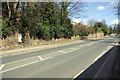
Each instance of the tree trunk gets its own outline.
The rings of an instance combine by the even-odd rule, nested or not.
[[[97,37],[97,31],[96,33],[96,39]]]
[[[26,45],[30,45],[30,35],[28,30],[26,33],[25,31],[25,36],[24,39],[25,37],[24,44]]]
[[[16,31],[14,35],[15,39],[15,42],[13,43],[18,44],[18,39],[19,33]]]

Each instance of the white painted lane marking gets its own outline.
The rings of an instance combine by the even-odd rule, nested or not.
[[[9,69],[2,71],[0,73],[2,73],[13,70],[19,68],[32,64],[39,62],[41,62],[39,60],[37,61],[35,61],[31,63],[19,66]]]
[[[111,44],[114,45],[114,43]]]
[[[7,63],[5,64],[10,64],[22,61],[28,60],[36,57],[37,58],[39,56],[35,56],[33,57],[27,58],[20,60],[15,61]]]
[[[12,70],[22,67],[32,64],[39,62],[40,61],[34,61],[34,62],[26,64],[12,68],[7,70],[1,72],[6,72]],[[36,57],[31,57],[33,58],[38,57],[41,61],[46,60],[51,58],[53,57],[49,57],[44,59],[40,56],[34,56]],[[72,49],[74,49],[66,52],[65,52],[61,50],[59,50],[59,52],[66,53],[76,50],[75,48],[70,48]],[[28,59],[18,60],[21,61],[29,59],[32,59],[30,58],[26,58]],[[15,62],[10,62],[12,63],[19,62],[17,61],[13,61]],[[11,63],[6,63],[9,64]]]
[[[33,57],[24,59],[11,62],[5,64],[9,64],[16,63],[16,62],[28,60],[33,58],[37,58],[37,57],[41,60],[45,60],[53,57],[46,58],[44,59],[40,56],[35,56]],[[72,48],[67,48],[72,50],[66,52],[61,50],[59,50],[59,52],[66,53],[71,52],[76,50],[78,49]],[[63,49],[66,50],[68,49]],[[57,50],[57,52],[58,52],[58,51]],[[26,64],[25,63],[25,65],[26,65]],[[15,68],[16,68],[16,67],[15,66]],[[13,67],[13,69],[14,69],[14,68]]]
[[[99,56],[94,59],[94,61],[96,61],[107,52],[105,51],[103,51]]]
[[[67,53],[62,50],[59,50],[59,52],[65,53]]]
[[[94,61],[96,61],[101,57],[109,50],[114,46],[110,46],[106,49],[108,50],[103,51],[99,56],[94,59]]]
[[[85,70],[90,66],[95,63],[95,62],[97,59],[96,57],[96,60],[95,60],[89,65],[83,70],[73,77],[74,78],[71,80],[74,80],[75,77],[76,79],[78,75],[79,76],[83,71],[84,73],[84,70]],[[107,50],[105,51],[103,51],[102,54],[99,55],[99,57],[103,55]],[[110,49],[114,46],[109,46],[108,49]],[[100,42],[105,40],[103,40],[99,41]],[[98,43],[98,42],[94,42],[97,43]]]
[[[50,57],[43,59],[44,60],[45,60],[53,58],[54,57]]]
[[[27,60],[35,58],[39,58],[41,60],[45,60],[40,56],[34,56],[34,57],[22,59],[23,60],[19,60],[7,63],[5,64],[12,64],[18,62]]]
[[[83,71],[84,73],[84,70],[81,71],[73,77],[73,79],[77,78]]]
[[[97,73],[96,73],[94,78],[98,78],[96,77],[98,76],[100,72],[103,68],[105,64],[108,60],[109,58],[112,54],[115,48],[113,48],[111,52],[110,53],[110,54],[105,61],[100,68]]]
[[[90,42],[92,43],[80,45],[73,48],[69,48],[61,50],[59,50],[59,52],[66,53],[67,53],[77,50],[81,48],[82,47],[80,46],[85,47],[92,45],[96,43],[99,43],[97,42]],[[67,50],[69,51],[66,51]]]
[[[107,51],[113,47],[114,46],[109,46]]]
[[[76,50],[76,48],[71,48],[71,50]]]
[[[2,64],[0,67],[0,70],[2,70],[2,69],[5,65],[6,64]]]
[[[57,52],[66,53],[72,52],[79,49],[76,48],[69,48],[61,50],[60,50]]]
[[[44,59],[40,56],[37,57],[41,60],[42,60]]]
[[[68,43],[60,45],[62,44],[56,44],[48,45],[47,48],[52,48],[53,47],[54,49],[54,47],[67,46],[71,44],[81,43],[82,42],[86,42],[82,40],[78,41],[75,42],[74,40],[73,43]],[[12,56],[15,55],[26,54],[24,52],[26,51],[22,51],[19,53],[15,54],[11,54]],[[40,50],[45,49],[43,48],[47,46],[45,46],[41,46],[42,49],[39,49],[39,47],[35,48]],[[1,57],[10,56],[6,54],[7,55],[2,55],[1,53],[0,57]],[[9,53],[10,51],[13,52],[11,51],[15,52],[16,51],[10,50]],[[30,52],[34,52],[32,51],[27,51]],[[39,50],[35,50],[33,51],[37,51]],[[50,47],[51,45],[52,47]],[[30,49],[31,49],[31,48],[30,47]],[[19,49],[19,51],[20,51],[20,50]],[[8,52],[8,51],[7,50],[7,52]]]
[[[47,58],[46,58],[42,60],[37,60],[33,62],[19,66],[9,69],[2,71],[0,73],[8,72],[9,71],[19,68],[29,65],[42,61],[47,60],[53,57],[49,57]]]
[[[18,68],[23,67],[28,65],[33,64],[37,62],[40,62],[38,61],[34,61],[34,62],[23,65],[15,67],[14,68],[3,71],[4,72],[12,70]],[[67,53],[78,49],[72,48],[71,47],[72,50],[65,52],[61,50],[59,50],[60,52]],[[44,59],[40,56],[34,56],[37,57],[41,60],[44,61],[42,60],[46,60],[51,58],[53,57],[46,58]],[[13,63],[16,62],[25,60],[30,59],[32,58],[27,58],[27,59],[20,60],[8,63],[7,64]],[[84,45],[88,45],[89,44],[84,44]],[[96,43],[98,42],[94,42],[94,44]],[[83,46],[83,45],[79,45],[82,46]],[[31,57],[33,58],[35,57]],[[92,41],[92,43],[93,43],[93,42]],[[90,44],[91,44],[91,43],[90,42]]]

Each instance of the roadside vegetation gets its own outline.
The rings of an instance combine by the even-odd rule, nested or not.
[[[100,22],[99,22],[95,20],[90,20],[88,21],[88,25],[85,25],[81,23],[76,24],[78,25],[73,25],[71,22],[71,17],[75,17],[78,11],[79,14],[77,15],[81,16],[83,15],[79,15],[83,12],[84,12],[84,4],[80,2],[73,3],[69,2],[20,2],[2,2],[2,39],[6,39],[8,37],[17,33],[21,33],[23,38],[22,41],[25,42],[30,40],[28,39],[41,39],[49,41],[50,40],[53,38],[55,39],[64,38],[69,38],[69,39],[73,36],[78,36],[76,35],[83,36],[87,36],[90,34],[98,33],[99,32],[103,32],[105,36],[116,32],[116,29],[110,28],[112,27],[107,26],[104,20]],[[79,4],[79,8],[78,7]],[[77,7],[78,9],[76,9]]]

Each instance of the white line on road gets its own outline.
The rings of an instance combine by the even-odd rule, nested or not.
[[[103,69],[104,66],[112,54],[111,53],[113,53],[113,52],[115,48],[113,48],[111,52],[110,52],[110,54],[102,65],[98,71],[95,75],[94,78],[98,78],[97,77],[102,69]]]
[[[40,62],[40,60],[39,60],[26,64],[19,66],[9,69],[2,71],[0,73],[8,72],[9,71],[19,68],[29,65],[39,62]],[[42,60],[42,61],[47,60],[53,57],[49,57]]]
[[[35,56],[35,57],[31,57],[34,58],[36,57],[39,58],[40,60],[35,61],[31,63],[26,64],[19,66],[6,70],[5,70],[1,72],[6,72],[12,70],[22,67],[32,64],[45,60],[52,58],[53,57],[46,58],[44,59],[40,56]],[[71,52],[77,50],[76,48],[71,48],[71,50],[66,52],[63,50],[59,50],[60,52],[65,53]],[[16,62],[23,61],[24,60],[31,59],[31,58],[28,58],[24,59],[12,62],[8,63],[5,64],[10,64]],[[93,43],[88,43],[91,44],[96,44],[92,42]],[[86,45],[88,46],[88,44],[83,44]],[[82,46],[84,45],[79,45]],[[81,70],[81,72],[82,72],[82,71]]]
[[[107,51],[111,49],[113,46],[109,46]]]
[[[10,64],[15,63],[21,61],[23,61],[34,58],[36,57],[37,58],[39,56],[35,56],[33,57],[27,58],[15,61],[7,63],[5,64]]]
[[[72,78],[74,79],[77,78],[83,71],[84,73],[84,70],[81,71],[76,75]]]
[[[31,63],[19,66],[9,69],[5,70],[1,72],[0,73],[2,73],[13,70],[19,68],[32,64],[39,62],[41,62],[39,60],[37,61],[35,61]]]
[[[61,50],[60,50],[57,52],[66,53],[72,52],[78,49],[76,48],[69,48]]]
[[[43,59],[44,60],[45,60],[53,58],[54,57],[50,57]]]
[[[41,60],[42,60],[44,59],[40,56],[37,57]]]
[[[5,65],[6,64],[2,64],[0,67],[0,70],[2,70],[2,69]]]
[[[106,49],[108,50],[103,51],[99,56],[94,59],[94,61],[96,61],[101,57],[109,50],[114,46],[110,46]]]
[[[66,53],[68,53],[63,51],[64,50],[60,50],[57,52]]]
[[[44,59],[40,56],[34,56],[36,57],[31,57],[33,58],[38,57],[40,60],[35,61],[31,63],[26,64],[19,66],[6,70],[2,71],[3,73],[8,71],[16,69],[22,67],[32,64],[42,61],[52,58],[53,57],[49,57]],[[71,50],[66,52],[63,50],[67,50],[68,49],[60,50],[59,51],[59,52],[66,53],[71,52],[77,50],[76,48],[71,48]],[[5,64],[9,64],[17,62],[22,61],[29,59],[30,59],[32,58],[27,58],[25,59],[16,61],[8,63]]]
[[[94,59],[94,61],[97,61],[100,57],[106,53],[106,51],[103,51],[99,56]]]
[[[39,49],[39,46],[35,48],[37,49],[41,50],[47,47],[48,48],[52,48],[56,47],[65,46],[72,44],[80,43],[81,42],[86,42],[82,40],[81,40],[79,41],[74,42],[74,41],[71,43],[61,44],[63,45],[59,44],[54,44],[46,46],[41,46],[41,48]],[[24,48],[26,49],[22,49],[24,50],[22,51],[19,49],[17,50],[21,51],[21,52],[20,52],[16,54],[11,54],[11,56],[16,55],[25,54],[25,51],[23,51],[28,48]],[[0,57],[10,56],[6,54],[5,55],[1,54],[0,54]],[[10,50],[6,52],[8,52],[12,51],[10,52],[16,52],[14,50]],[[34,49],[35,50],[31,51],[26,52],[26,53],[35,51],[39,51]],[[30,49],[31,49],[31,48],[30,47]],[[33,48],[32,47],[32,49],[33,49]]]

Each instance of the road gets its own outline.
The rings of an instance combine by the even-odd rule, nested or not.
[[[91,65],[98,60],[101,56],[105,54],[105,52],[112,48],[117,41],[119,39],[116,37],[105,37],[107,38],[103,38],[92,40],[86,40],[82,42],[77,43],[68,45],[66,46],[57,47],[43,50],[21,54],[17,55],[9,56],[2,57],[2,64],[0,67],[2,69],[1,73],[3,78],[75,78],[88,68]]]

